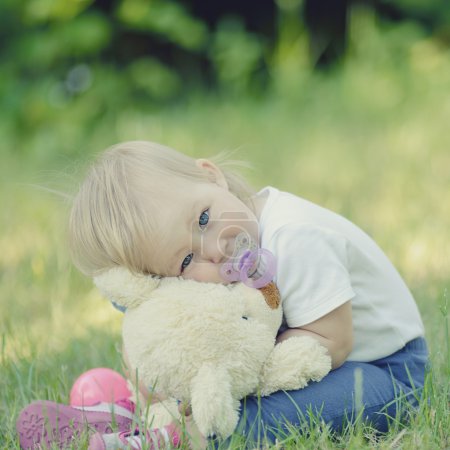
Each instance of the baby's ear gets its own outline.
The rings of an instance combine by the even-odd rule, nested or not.
[[[224,189],[228,190],[228,184],[226,180],[225,176],[219,167],[211,161],[207,159],[197,159],[195,163],[197,167],[207,172],[210,179],[213,182]]]
[[[104,272],[93,278],[94,283],[103,295],[110,300],[124,307],[135,307],[148,298],[151,293],[160,283],[160,277],[148,275],[134,274],[124,267],[115,267]]]

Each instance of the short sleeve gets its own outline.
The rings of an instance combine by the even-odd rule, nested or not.
[[[350,280],[347,259],[347,241],[345,237],[333,231],[312,225],[294,224],[289,224],[280,228],[274,235],[269,244],[269,248],[277,257],[277,273],[276,280],[282,299],[283,310],[286,322],[289,327],[299,327],[315,321],[343,304],[355,296]]]

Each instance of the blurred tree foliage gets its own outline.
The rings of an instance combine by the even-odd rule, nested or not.
[[[450,9],[446,0],[283,0],[252,2],[233,0],[225,2],[208,2],[196,0],[0,0],[0,36],[2,44],[0,55],[0,133],[8,138],[4,146],[15,151],[32,151],[27,144],[45,147],[42,143],[54,136],[53,127],[59,127],[62,140],[71,141],[81,117],[84,127],[94,127],[99,119],[111,115],[133,103],[133,108],[157,108],[205,87],[239,95],[243,93],[258,96],[287,78],[293,66],[298,71],[326,70],[331,68],[344,57],[348,49],[349,22],[353,9],[362,7],[373,12],[382,23],[414,23],[414,29],[426,35],[434,36],[446,45],[450,40]],[[26,136],[39,128],[39,139],[28,142]],[[84,100],[85,92],[89,92],[89,101]],[[59,120],[63,110],[65,120]]]

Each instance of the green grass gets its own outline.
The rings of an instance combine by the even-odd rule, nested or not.
[[[0,156],[1,193],[0,240],[0,447],[18,450],[14,422],[21,408],[34,399],[47,399],[67,403],[71,384],[78,375],[91,367],[107,366],[120,370],[120,316],[92,287],[92,283],[71,268],[65,238],[67,203],[59,198],[32,185],[42,185],[68,190],[77,160],[120,140],[149,139],[170,145],[195,156],[207,156],[225,149],[238,148],[236,156],[252,162],[256,169],[246,174],[257,188],[268,184],[293,192],[347,216],[371,234],[397,266],[413,292],[424,319],[432,364],[425,391],[427,399],[407,427],[395,423],[387,436],[376,439],[370,428],[350,427],[337,439],[316,425],[306,437],[293,430],[283,443],[283,448],[410,449],[441,449],[449,447],[449,379],[448,306],[450,278],[450,254],[448,234],[450,227],[450,135],[448,131],[449,104],[446,97],[450,83],[450,63],[447,52],[431,41],[418,38],[399,50],[380,35],[372,38],[372,58],[361,58],[362,50],[355,44],[345,66],[324,77],[298,67],[296,77],[289,78],[289,65],[274,76],[274,86],[264,98],[256,99],[247,96],[193,93],[189,100],[160,110],[137,110],[130,103],[92,124],[70,122],[77,103],[62,111],[53,126],[41,127],[25,136],[5,135],[6,149]]]

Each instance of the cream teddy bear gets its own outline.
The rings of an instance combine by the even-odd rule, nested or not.
[[[131,367],[137,370],[139,379],[158,393],[190,404],[196,425],[204,436],[218,435],[224,438],[232,434],[238,423],[239,400],[250,394],[268,395],[278,390],[289,390],[303,388],[309,380],[320,381],[331,369],[331,360],[325,349],[314,339],[307,337],[294,337],[275,345],[275,340],[282,318],[278,291],[273,283],[259,290],[238,283],[227,285],[212,283],[202,283],[175,277],[163,278],[132,274],[124,268],[114,268],[94,278],[95,284],[106,297],[127,308],[123,321],[123,342]]]

